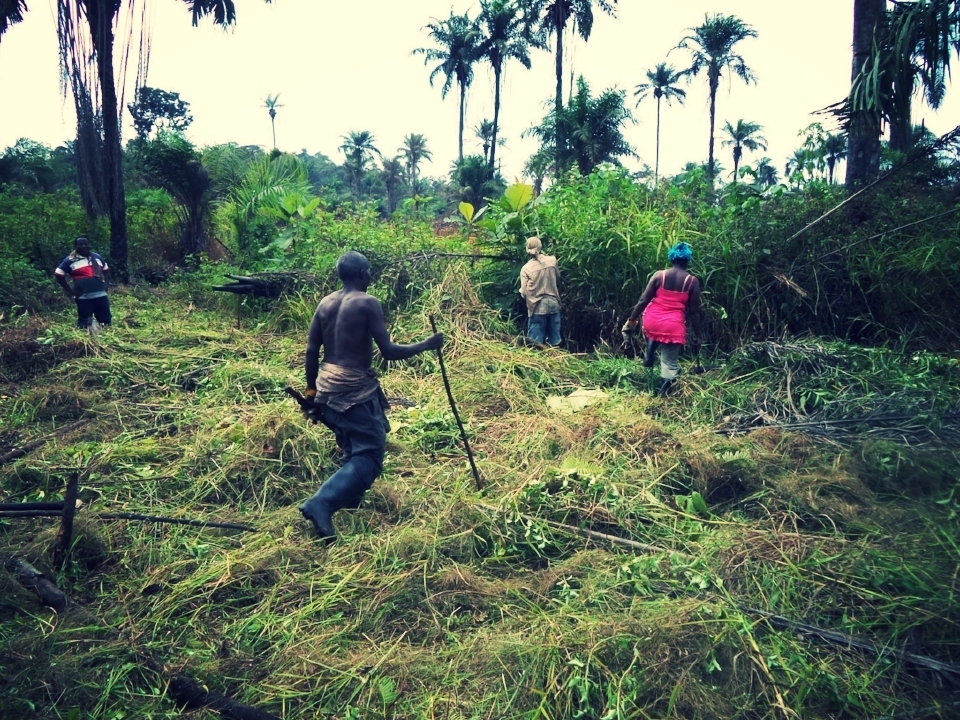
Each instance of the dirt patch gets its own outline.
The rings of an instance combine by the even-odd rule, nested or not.
[[[47,326],[37,321],[32,321],[24,327],[9,328],[0,334],[0,383],[16,383],[31,379],[66,361],[86,354],[86,344],[80,340],[56,340],[49,344],[40,341]]]

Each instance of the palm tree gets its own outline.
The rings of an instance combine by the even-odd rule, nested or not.
[[[664,62],[658,64],[655,69],[645,71],[649,82],[636,85],[634,95],[637,99],[635,107],[652,92],[657,102],[656,152],[655,167],[655,188],[658,180],[659,170],[659,148],[661,99],[666,98],[669,105],[674,98],[682,105],[686,96],[686,91],[676,85],[683,75],[670,65]]]
[[[458,144],[460,161],[463,161],[463,140],[466,91],[474,79],[473,64],[478,58],[477,44],[481,35],[467,14],[455,15],[452,11],[449,19],[428,24],[431,39],[440,47],[434,48],[419,48],[414,50],[412,54],[424,54],[424,65],[433,62],[439,63],[431,72],[429,79],[432,87],[436,76],[441,73],[446,77],[441,89],[441,95],[444,99],[455,80],[460,91]]]
[[[802,147],[795,150],[791,156],[789,157],[785,166],[785,176],[792,180],[796,180],[798,185],[804,180],[804,173],[811,168],[812,160],[810,151]]]
[[[581,175],[588,175],[598,164],[607,162],[619,165],[619,158],[624,156],[637,157],[635,153],[623,136],[622,129],[625,122],[636,122],[625,104],[625,90],[607,89],[597,97],[591,97],[589,86],[581,75],[577,82],[577,92],[559,115],[553,108],[540,124],[526,132],[540,139],[544,149],[556,149],[556,138],[559,133],[566,139],[562,151],[562,156],[554,159],[558,167],[562,169],[572,162],[576,162]]]
[[[493,123],[488,119],[483,119],[480,124],[474,127],[475,137],[481,142],[484,158],[489,161],[490,148],[492,144],[493,130]],[[502,136],[497,138],[497,146],[502,149],[506,144],[506,138]]]
[[[712,16],[706,16],[704,23],[697,27],[688,29],[692,34],[684,37],[676,47],[689,50],[691,54],[691,66],[683,73],[692,77],[705,70],[707,74],[710,99],[710,126],[708,160],[708,173],[712,183],[715,176],[714,141],[716,109],[716,97],[721,76],[724,70],[729,70],[746,83],[755,82],[756,78],[741,56],[734,52],[734,46],[745,39],[758,37],[756,31],[736,17],[716,14]]]
[[[849,124],[848,162],[846,169],[846,188],[851,191],[866,183],[879,172],[881,131],[879,112],[853,110],[850,115]],[[885,18],[886,0],[854,0],[853,15],[853,55],[851,89],[848,104],[855,107],[854,91],[857,79],[870,57],[877,42],[877,32]]]
[[[729,138],[722,141],[722,146],[733,146],[733,158],[734,162],[733,181],[737,181],[738,170],[744,148],[754,152],[759,149],[767,150],[766,139],[758,133],[763,129],[760,124],[739,119],[735,127],[731,125],[729,121],[725,122],[724,131]]]
[[[375,139],[370,131],[352,131],[342,137],[343,143],[339,148],[344,154],[346,159],[344,164],[348,174],[353,181],[356,197],[360,198],[362,191],[362,181],[370,163],[374,156],[382,157],[381,152],[374,146]]]
[[[553,35],[556,41],[555,60],[556,89],[554,105],[555,112],[562,110],[563,102],[562,80],[563,72],[563,55],[564,51],[563,40],[565,30],[571,22],[582,39],[587,42],[591,34],[594,18],[592,0],[536,0],[533,11],[540,19],[539,23],[541,31],[547,35]],[[614,6],[618,0],[596,0],[596,5],[608,15],[615,16]],[[562,137],[557,137],[558,149],[562,144]]]
[[[501,98],[502,76],[505,63],[511,59],[515,59],[528,69],[532,66],[529,51],[530,47],[539,45],[531,33],[531,23],[524,6],[513,0],[481,0],[481,11],[477,21],[481,36],[478,46],[478,56],[489,63],[494,73],[494,87],[495,91],[493,125],[491,140],[489,165],[493,168],[495,164]]]
[[[530,177],[533,181],[534,196],[541,195],[543,183],[549,170],[555,166],[555,161],[554,154],[555,148],[549,148],[543,147],[531,156],[525,164],[523,171],[525,176]]]
[[[776,168],[773,165],[771,159],[767,157],[763,157],[757,163],[755,170],[755,180],[757,185],[762,189],[776,185],[779,179]]]
[[[478,155],[467,155],[462,162],[456,162],[451,169],[450,177],[462,200],[468,202],[478,209],[485,203],[488,198],[496,198],[502,194],[506,186],[501,175],[485,159]]]
[[[828,168],[830,185],[834,183],[834,172],[836,163],[846,157],[847,149],[847,138],[845,134],[838,134],[828,133],[823,140],[823,146],[822,150],[826,160]]]
[[[398,191],[403,181],[404,173],[404,166],[401,158],[398,156],[391,159],[382,159],[382,176],[387,194],[388,212],[391,214],[395,211],[398,203]]]
[[[400,156],[405,160],[407,172],[411,182],[411,192],[414,197],[418,194],[417,176],[419,164],[424,160],[432,161],[432,155],[427,146],[426,140],[424,136],[419,134],[411,133],[404,138],[403,145],[399,150]]]
[[[273,148],[277,148],[275,129],[275,118],[277,113],[277,109],[284,106],[278,103],[279,94],[275,95],[268,95],[264,102],[264,106],[268,111],[271,121],[273,140]]]
[[[124,281],[127,275],[126,203],[124,193],[120,123],[120,108],[115,77],[114,58],[115,26],[124,0],[97,3],[89,0],[56,0],[58,35],[62,77],[70,80],[78,121],[77,150],[81,177],[93,182],[81,184],[81,193],[85,195],[85,204],[91,212],[106,212],[110,221],[110,263],[114,274]],[[206,15],[212,15],[214,22],[223,27],[232,25],[236,18],[234,0],[185,0],[195,27]],[[14,25],[22,21],[27,7],[25,0],[6,0],[0,3],[0,39]],[[126,56],[129,45],[138,34],[131,29],[120,55]],[[150,46],[143,41],[149,29],[142,28],[138,38],[142,49]]]

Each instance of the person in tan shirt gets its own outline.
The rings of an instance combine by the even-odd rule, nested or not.
[[[526,302],[528,314],[528,327],[527,336],[537,342],[556,346],[560,344],[560,300],[558,288],[559,273],[556,258],[542,253],[542,243],[538,237],[529,237],[526,242],[526,250],[532,257],[520,270],[520,293]]]

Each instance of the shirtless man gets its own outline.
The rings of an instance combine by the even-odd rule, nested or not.
[[[329,543],[336,538],[331,516],[340,509],[358,507],[365,492],[382,471],[386,433],[390,429],[385,413],[388,406],[372,366],[372,341],[376,343],[385,360],[404,360],[422,352],[442,348],[443,336],[437,332],[421,342],[405,345],[392,342],[384,321],[383,310],[378,300],[366,292],[372,278],[369,263],[362,254],[353,251],[342,254],[336,268],[344,288],[324,297],[314,313],[308,336],[305,364],[307,390],[305,396],[314,401],[318,418],[334,431],[338,444],[343,451],[341,468],[327,479],[314,495],[298,507],[304,517],[312,522],[317,534]],[[318,362],[321,344],[324,349],[323,363]]]

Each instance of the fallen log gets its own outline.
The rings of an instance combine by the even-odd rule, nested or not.
[[[208,691],[197,681],[185,675],[180,674],[171,679],[168,688],[170,694],[177,703],[187,708],[199,708],[210,707],[217,710],[224,717],[233,720],[280,720],[277,716],[238,702],[218,693]]]
[[[89,422],[89,419],[82,419],[68,424],[49,434],[28,442],[22,446],[9,451],[0,456],[0,466],[22,457],[57,436],[71,431]]]
[[[35,510],[6,510],[0,511],[0,518],[7,517],[15,518],[18,517],[58,517],[63,515],[62,509],[37,509]]]

